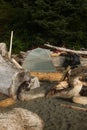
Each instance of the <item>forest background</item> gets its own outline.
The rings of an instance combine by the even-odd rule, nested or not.
[[[21,50],[25,51],[35,47],[44,45],[45,43],[49,43],[53,45],[60,46],[64,46],[68,48],[78,49],[83,48],[87,48],[87,0],[0,0],[0,42],[5,42],[9,47],[10,38],[10,34],[12,30],[14,31],[13,44],[13,53],[17,53]]]

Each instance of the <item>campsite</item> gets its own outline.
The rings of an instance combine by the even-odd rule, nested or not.
[[[0,130],[87,130],[87,0],[0,0]]]
[[[75,55],[69,52],[69,55],[65,54],[67,53],[67,49],[63,51],[59,51],[56,53],[53,52],[48,49],[41,48],[37,48],[30,50],[27,52],[20,52],[20,54],[14,55],[11,54],[9,59],[9,53],[6,49],[6,44],[4,43],[0,43],[0,49],[1,47],[0,54],[0,123],[1,127],[0,130],[17,130],[15,129],[22,130],[58,130],[78,130],[76,129],[83,130],[81,129],[86,130],[87,126],[86,119],[87,121],[87,79],[86,81],[87,75],[87,66],[84,64],[87,64],[86,59],[83,55],[87,56],[86,52],[80,51],[76,51]],[[69,81],[68,78],[70,69],[74,72],[73,79],[78,79],[79,74],[81,79],[81,80],[76,81],[76,86],[71,79],[72,79],[72,74]],[[72,84],[74,86],[68,86]],[[17,115],[17,112],[19,112],[19,115]],[[65,65],[66,61],[67,59],[67,65],[66,63]],[[72,51],[74,50],[70,50],[68,51]],[[74,58],[78,58],[77,60]],[[12,119],[13,117],[13,121],[11,121]],[[21,122],[21,126],[19,122]]]

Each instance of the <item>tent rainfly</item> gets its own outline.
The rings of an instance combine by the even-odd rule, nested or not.
[[[41,48],[37,48],[35,49],[34,49],[28,52],[28,53],[25,59],[23,64],[23,68],[30,71],[43,72],[56,72],[56,70],[53,64],[50,54],[50,50]]]

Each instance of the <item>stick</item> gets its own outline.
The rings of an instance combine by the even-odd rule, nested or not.
[[[61,77],[61,81],[64,81],[68,75],[68,71],[69,72],[71,68],[72,67],[68,66],[65,71],[65,74],[64,72],[62,79]]]
[[[19,65],[19,64],[16,60],[12,58],[11,60],[15,65],[18,69],[23,69],[21,65]]]
[[[48,44],[44,44],[45,46],[59,50],[63,51],[70,52],[78,54],[87,55],[87,51],[79,51],[68,49],[60,47],[58,47]]]
[[[8,56],[10,60],[11,57],[12,49],[12,45],[13,35],[13,31],[11,31],[11,35],[10,42],[10,46]]]
[[[62,106],[66,108],[71,108],[77,110],[81,110],[86,112],[87,110],[87,108],[79,107],[70,105],[64,104],[60,104],[60,106]]]

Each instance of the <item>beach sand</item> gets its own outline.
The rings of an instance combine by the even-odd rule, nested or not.
[[[4,108],[0,108],[0,112],[5,112],[9,111],[14,108],[18,108],[19,107],[27,109],[38,114],[43,120],[45,124],[44,129],[45,130],[87,130],[87,111],[77,110],[70,108],[66,108],[60,105],[62,104],[66,104],[80,107],[87,108],[87,105],[82,105],[76,104],[69,100],[61,99],[57,97],[51,97],[47,98],[43,97],[45,98],[38,98],[33,100],[27,101],[17,101],[14,105]]]

